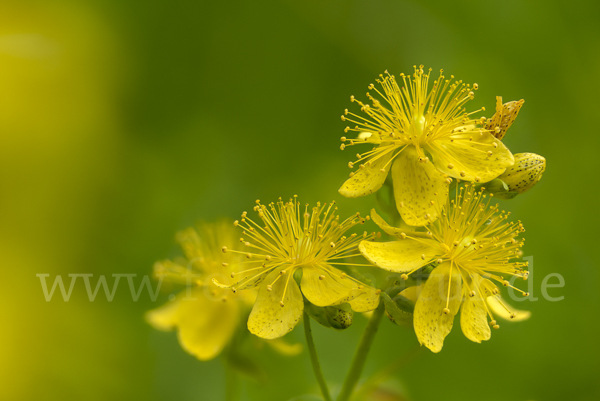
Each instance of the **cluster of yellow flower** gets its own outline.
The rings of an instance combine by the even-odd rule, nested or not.
[[[532,188],[540,179],[545,168],[545,158],[531,153],[512,154],[502,141],[523,105],[523,100],[504,103],[498,96],[495,112],[491,118],[473,116],[485,109],[468,112],[464,107],[478,88],[440,73],[436,79],[419,65],[411,75],[400,74],[399,79],[386,72],[380,75],[376,85],[369,85],[368,104],[350,97],[361,108],[358,114],[345,110],[341,120],[351,123],[344,132],[356,131],[355,138],[342,137],[341,150],[356,145],[371,145],[370,149],[356,155],[357,160],[349,163],[350,168],[358,167],[338,191],[344,196],[352,198],[372,194],[386,184],[391,190],[389,217],[397,227],[390,225],[373,209],[370,216],[362,217],[358,214],[341,220],[334,202],[309,207],[300,203],[297,197],[264,205],[257,199],[252,219],[246,211],[233,225],[218,224],[202,227],[203,233],[190,229],[178,234],[186,259],[156,263],[156,272],[180,283],[192,270],[197,274],[191,296],[196,301],[184,302],[183,292],[172,303],[149,313],[148,319],[156,328],[169,329],[177,326],[182,347],[201,359],[210,359],[220,352],[247,317],[248,331],[266,340],[277,339],[292,330],[305,312],[319,320],[317,311],[334,306],[334,319],[351,321],[351,313],[385,308],[393,321],[396,307],[411,318],[418,341],[434,352],[439,352],[459,310],[461,327],[466,337],[475,342],[490,339],[491,328],[499,328],[496,317],[515,320],[525,320],[530,313],[514,311],[500,296],[497,284],[522,292],[513,286],[514,278],[528,279],[527,264],[519,261],[524,240],[518,237],[525,230],[520,222],[509,222],[509,215],[492,198],[510,199]],[[354,273],[360,267],[375,266],[392,273],[383,287]],[[392,241],[380,242],[381,233],[354,233],[353,227],[372,219]]]

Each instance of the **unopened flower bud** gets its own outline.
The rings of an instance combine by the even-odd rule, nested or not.
[[[509,192],[520,194],[525,192],[532,188],[541,178],[546,166],[546,161],[544,157],[533,153],[521,153],[514,155],[515,161],[514,165],[507,168],[505,172],[500,176],[498,178],[506,183]]]

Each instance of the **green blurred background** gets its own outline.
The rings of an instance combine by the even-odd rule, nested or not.
[[[424,350],[391,380],[409,400],[600,400],[598,330],[598,305],[597,208],[600,135],[593,120],[600,107],[600,3],[572,1],[279,1],[27,1],[0,1],[0,253],[2,257],[0,355],[0,400],[221,400],[225,379],[219,359],[203,364],[181,351],[174,334],[153,331],[142,319],[145,311],[158,305],[145,294],[135,303],[123,285],[112,302],[88,300],[82,284],[76,286],[70,301],[45,301],[37,274],[94,273],[94,277],[119,273],[149,274],[154,261],[177,254],[174,233],[200,219],[213,220],[221,216],[236,217],[258,198],[268,201],[298,193],[305,202],[339,200],[341,213],[368,212],[375,199],[344,200],[337,193],[354,152],[338,150],[344,125],[339,117],[353,95],[364,98],[367,85],[386,69],[393,73],[410,72],[415,63],[445,71],[480,87],[474,105],[493,110],[496,96],[527,101],[505,141],[514,153],[529,151],[544,155],[549,165],[540,185],[510,203],[513,216],[527,225],[525,255],[534,255],[534,294],[541,300],[516,305],[534,312],[531,321],[503,326],[487,344],[471,344],[456,326],[439,355]],[[248,381],[243,388],[244,400],[279,401],[317,392],[306,353],[289,360],[266,350],[260,355],[271,378],[267,384]],[[339,388],[365,320],[361,315],[350,329],[340,333],[313,327],[325,372],[333,388]],[[417,343],[414,333],[384,321],[365,370],[367,374],[400,355],[411,353]],[[565,296],[561,302],[544,302],[540,291],[541,279],[552,272],[564,275],[566,287],[549,289],[551,296]],[[300,326],[288,338],[303,343]]]

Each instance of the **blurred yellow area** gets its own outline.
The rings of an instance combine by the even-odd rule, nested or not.
[[[4,275],[0,285],[0,299],[5,329],[0,330],[0,375],[4,384],[0,387],[0,400],[27,399],[30,392],[37,394],[41,376],[57,380],[68,371],[77,374],[77,368],[65,369],[59,365],[72,363],[72,359],[61,348],[48,346],[50,338],[72,343],[74,354],[76,343],[85,341],[86,321],[94,318],[81,306],[70,302],[68,315],[55,308],[42,310],[38,273],[75,273],[84,270],[79,264],[84,258],[82,244],[93,220],[95,197],[115,178],[119,140],[114,100],[119,78],[114,64],[118,44],[108,26],[85,7],[38,2],[13,1],[0,3],[0,216],[0,249]]]

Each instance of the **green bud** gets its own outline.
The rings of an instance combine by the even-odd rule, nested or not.
[[[305,310],[311,318],[323,326],[328,328],[341,329],[339,330],[345,329],[351,326],[353,322],[353,312],[349,304],[344,304],[332,306],[322,307],[317,306],[307,302],[305,304]]]
[[[330,306],[324,308],[327,315],[328,321],[332,328],[343,330],[351,326],[353,322],[353,312],[349,304],[340,304],[342,305]]]
[[[386,314],[391,321],[399,325],[405,325],[411,323],[414,309],[414,302],[402,295],[397,295],[392,299],[387,293],[383,292],[381,294],[381,298],[384,303],[386,311]]]
[[[514,155],[515,161],[514,166],[508,167],[504,173],[497,178],[502,181],[507,185],[509,194],[510,193],[522,194],[532,188],[541,178],[546,166],[546,161],[544,157],[533,153],[520,153]]]

